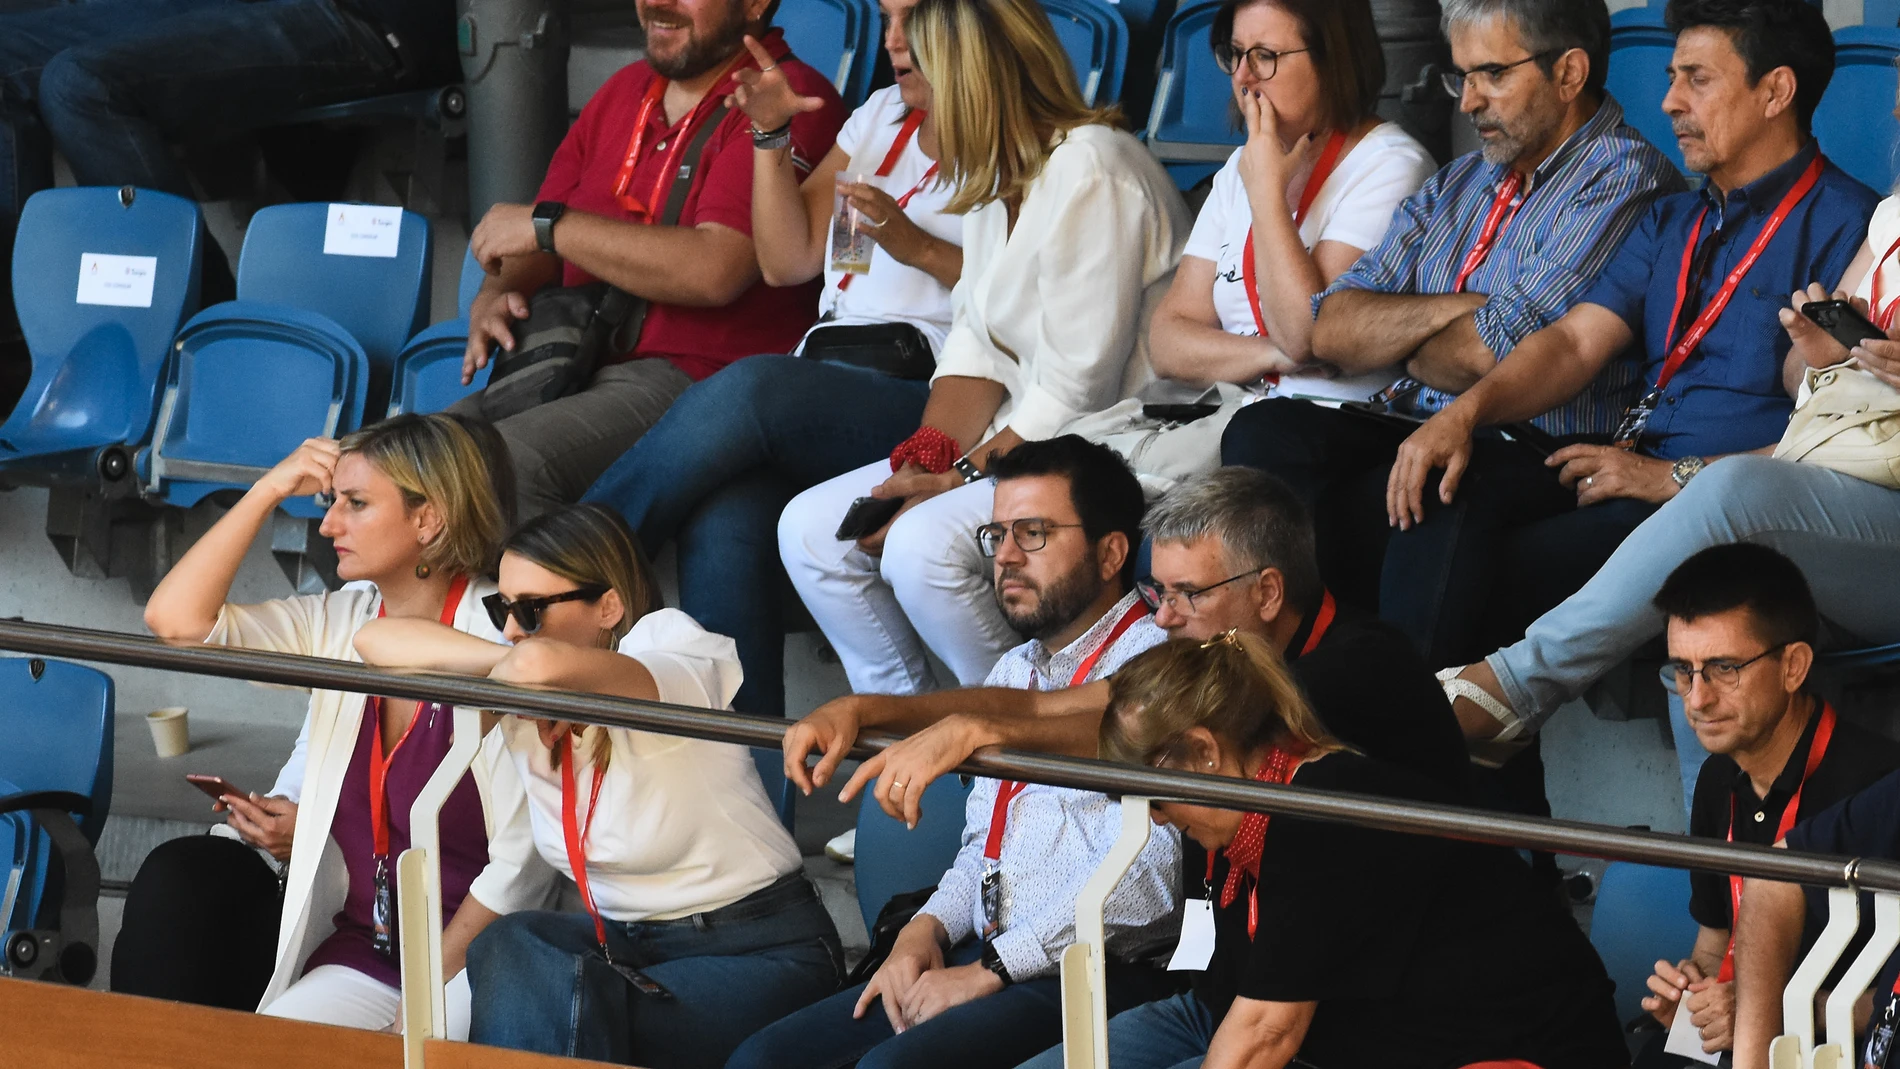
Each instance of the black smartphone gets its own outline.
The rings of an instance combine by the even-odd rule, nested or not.
[[[1516,422],[1502,425],[1498,429],[1507,437],[1529,448],[1547,459],[1562,447],[1561,443],[1553,436],[1528,422]]]
[[[855,541],[874,533],[886,525],[904,505],[904,498],[878,498],[867,496],[858,498],[852,503],[834,535],[839,541]]]
[[[1886,334],[1848,301],[1840,300],[1809,301],[1801,309],[1803,314],[1847,348],[1851,349],[1866,339],[1886,339]]]
[[[1147,418],[1185,424],[1213,415],[1219,410],[1219,405],[1211,403],[1188,403],[1184,404],[1151,403],[1143,405],[1143,415]]]

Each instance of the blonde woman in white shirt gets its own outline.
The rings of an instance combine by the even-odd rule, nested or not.
[[[933,650],[965,685],[981,682],[1002,652],[1021,641],[996,608],[972,531],[990,518],[991,486],[981,478],[988,459],[1020,442],[1054,437],[1075,419],[1126,398],[1147,377],[1146,324],[1172,276],[1189,225],[1184,205],[1165,172],[1140,143],[1117,126],[1118,114],[1083,104],[1068,60],[1036,0],[921,0],[909,15],[908,32],[918,69],[932,86],[941,175],[953,193],[944,211],[964,214],[962,276],[953,294],[954,320],[939,357],[923,425],[890,456],[819,485],[794,497],[779,519],[780,554],[800,596],[838,654],[856,692],[910,693],[935,687],[924,651]],[[903,501],[894,519],[854,542],[834,537],[854,499],[865,496]]]
[[[835,928],[803,873],[799,851],[768,801],[749,752],[743,747],[652,733],[505,717],[497,730],[525,787],[537,868],[575,879],[586,913],[522,912],[497,920],[469,948],[472,993],[472,1042],[663,1069],[715,1068],[753,1031],[837,989],[842,956]],[[743,677],[731,640],[705,631],[681,611],[661,608],[655,583],[631,532],[617,516],[600,506],[580,505],[538,517],[508,539],[500,566],[500,591],[485,603],[512,648],[416,619],[379,621],[358,633],[357,648],[370,664],[480,675],[501,681],[724,709]]]
[[[409,415],[377,424],[339,440],[311,439],[265,475],[174,566],[148,601],[144,621],[160,638],[353,660],[356,632],[376,618],[440,620],[457,629],[499,638],[478,602],[495,588],[482,575],[493,560],[504,522],[488,463],[475,437],[451,417]],[[311,692],[306,765],[295,815],[275,967],[259,1007],[266,1014],[369,1029],[391,1028],[399,1007],[399,953],[385,908],[397,900],[393,858],[408,845],[410,806],[452,742],[453,711],[445,706],[319,690]],[[525,871],[533,846],[520,820],[522,787],[497,738],[493,739],[451,795],[441,818],[444,974],[451,977],[450,1034],[466,1032],[466,984],[461,974],[468,940],[491,916],[540,904],[552,882]],[[335,543],[340,578],[366,581],[326,594],[241,605],[226,602],[238,565],[277,507],[289,498],[334,494],[320,530]],[[372,764],[387,774],[372,779]]]
[[[1427,151],[1396,125],[1374,115],[1386,69],[1368,0],[1227,0],[1214,17],[1210,32],[1218,64],[1229,73],[1248,138],[1217,173],[1168,294],[1154,318],[1149,341],[1156,375],[1199,383],[1228,382],[1252,387],[1260,393],[1362,400],[1390,383],[1391,374],[1343,379],[1311,358],[1312,299],[1383,237],[1398,204],[1428,178],[1436,165]]]

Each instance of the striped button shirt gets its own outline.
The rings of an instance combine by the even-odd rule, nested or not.
[[[1608,95],[1593,117],[1536,169],[1525,189],[1521,208],[1467,284],[1467,292],[1488,294],[1488,301],[1473,313],[1478,336],[1500,361],[1527,336],[1553,323],[1582,298],[1656,195],[1684,190],[1683,177],[1660,152],[1624,120],[1621,106]],[[1315,313],[1326,298],[1346,288],[1389,293],[1441,294],[1451,292],[1465,256],[1475,243],[1510,165],[1487,163],[1479,151],[1452,160],[1399,206],[1383,241],[1314,300]],[[1618,358],[1578,396],[1534,421],[1552,434],[1611,433],[1639,385],[1640,366],[1634,358]],[[1452,395],[1425,388],[1415,401],[1418,412],[1434,412],[1450,402]]]

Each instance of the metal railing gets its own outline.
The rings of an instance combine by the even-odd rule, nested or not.
[[[1124,836],[1146,836],[1148,801],[1164,800],[1301,817],[1508,847],[1733,874],[1831,888],[1829,926],[1790,984],[1783,1002],[1787,1034],[1777,1041],[1774,1069],[1826,1064],[1833,1047],[1852,1052],[1851,1004],[1900,940],[1900,862],[1812,854],[1572,821],[1518,816],[1460,807],[1337,793],[1077,758],[1003,751],[976,755],[957,768],[958,772],[1106,792],[1145,815],[1139,821],[1125,813]],[[536,689],[459,676],[380,670],[361,663],[196,644],[178,645],[122,633],[9,620],[0,621],[0,650],[294,686],[439,702],[457,706],[457,743],[420,796],[411,819],[416,847],[399,858],[404,943],[405,1024],[419,1054],[421,1040],[445,1033],[440,952],[439,867],[436,860],[435,814],[480,747],[478,709],[639,730],[752,746],[777,747],[790,723],[707,709],[591,694]],[[1828,1047],[1813,1048],[1812,997],[1858,927],[1858,891],[1876,892],[1876,934],[1846,975],[1859,983],[1847,999],[1845,981],[1827,1003]],[[1088,1007],[1065,1005],[1065,1028],[1084,1028],[1067,1045],[1106,1051],[1088,1041]],[[1093,966],[1098,982],[1086,982],[1088,939],[1076,961],[1075,999],[1099,994],[1099,950]],[[896,741],[895,736],[867,735],[851,752],[868,758]],[[1106,1066],[1106,1060],[1083,1049],[1070,1065]],[[1099,913],[1078,923],[1078,932],[1100,931]],[[1070,954],[1064,954],[1065,1001],[1071,998]],[[419,925],[428,937],[410,953],[409,940]],[[1083,892],[1098,908],[1106,889]]]

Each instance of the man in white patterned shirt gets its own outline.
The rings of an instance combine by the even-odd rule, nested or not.
[[[967,803],[961,850],[934,894],[900,934],[890,957],[868,983],[806,1008],[758,1033],[735,1053],[727,1069],[812,1069],[856,1062],[860,1069],[1009,1069],[1061,1040],[1058,961],[1074,937],[1075,896],[1120,834],[1120,805],[1101,793],[978,779]],[[993,557],[996,598],[1006,618],[1030,640],[1005,654],[988,676],[988,686],[1054,691],[1107,677],[1126,661],[1166,639],[1133,589],[1133,556],[1145,504],[1139,484],[1119,455],[1076,436],[1022,444],[993,462],[996,490],[992,522],[975,532],[986,554]],[[1163,973],[1130,962],[1146,951],[1171,949],[1177,932],[1178,834],[1159,828],[1105,903],[1109,1013],[1171,993]]]

